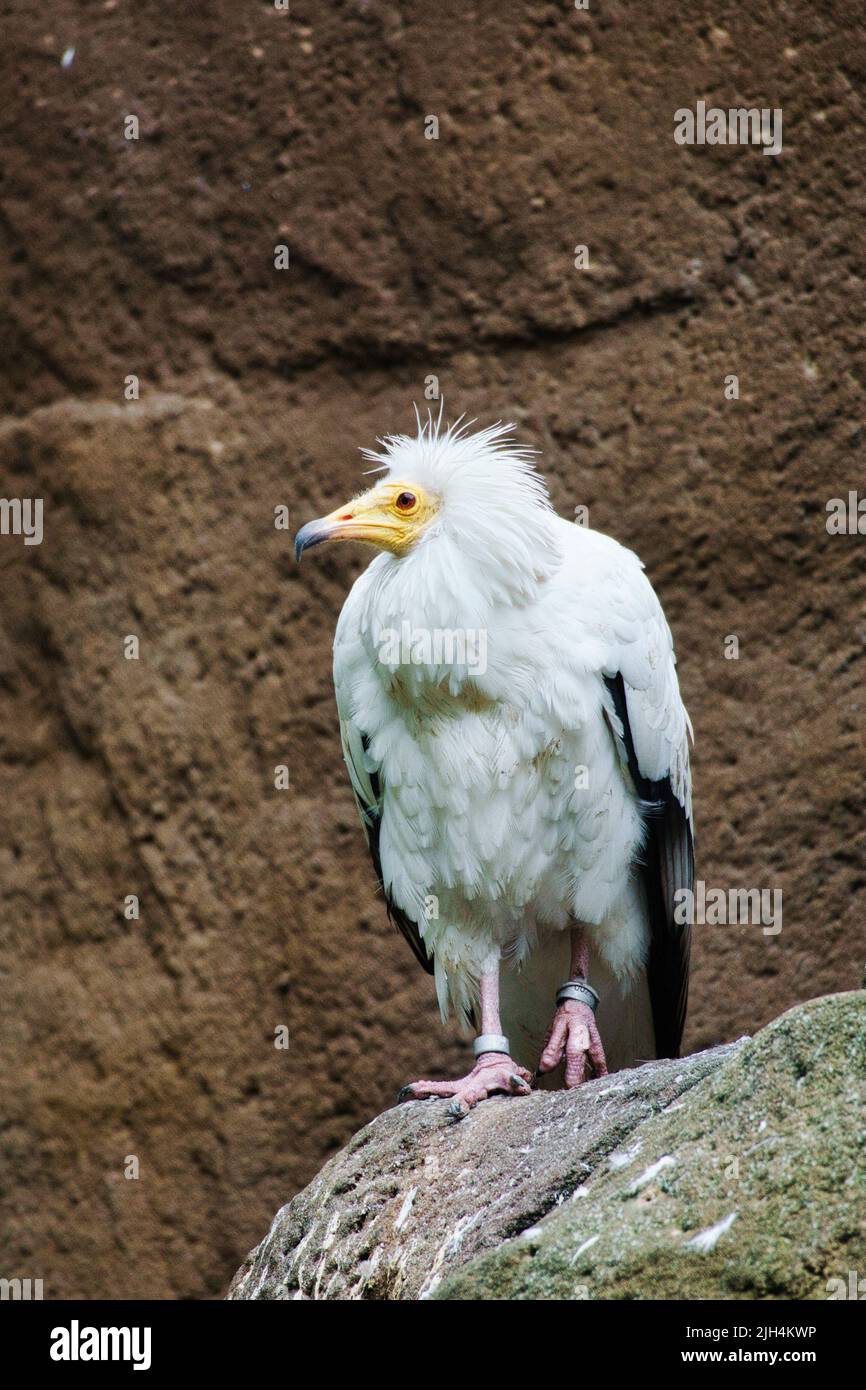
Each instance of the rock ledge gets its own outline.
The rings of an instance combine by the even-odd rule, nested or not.
[[[360,1131],[276,1217],[267,1236],[251,1253],[231,1284],[229,1299],[770,1298],[827,1297],[828,1282],[866,1264],[866,1168],[862,1151],[866,1108],[866,995],[858,992],[811,1001],[785,1014],[756,1036],[675,1061],[661,1061],[589,1083],[577,1092],[538,1092],[525,1100],[493,1099],[458,1124],[448,1121],[445,1102],[414,1102],[388,1110]]]

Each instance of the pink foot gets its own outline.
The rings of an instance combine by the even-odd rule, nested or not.
[[[569,1089],[581,1085],[586,1078],[588,1060],[596,1077],[607,1075],[608,1071],[604,1052],[593,1011],[588,1005],[575,1000],[565,1000],[557,1009],[539,1065],[539,1072],[544,1073],[553,1070],[566,1057],[565,1086]]]
[[[504,1093],[510,1095],[528,1095],[531,1089],[531,1072],[517,1064],[505,1053],[483,1053],[468,1076],[452,1081],[436,1081],[420,1080],[403,1087],[398,1096],[398,1100],[453,1096],[453,1102],[448,1111],[451,1116],[460,1119],[480,1101],[495,1093]]]

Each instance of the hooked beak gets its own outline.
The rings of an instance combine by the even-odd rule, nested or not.
[[[331,538],[335,530],[327,517],[309,522],[298,531],[295,538],[295,552],[296,560],[300,561],[302,553],[306,550]]]
[[[388,497],[374,489],[321,518],[310,522],[299,530],[295,538],[295,554],[298,562],[305,550],[329,540],[361,540],[396,552],[404,543],[407,528],[400,518],[394,516],[387,507]]]

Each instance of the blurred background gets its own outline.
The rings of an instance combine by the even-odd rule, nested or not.
[[[409,427],[435,376],[449,415],[511,419],[542,456],[558,510],[589,506],[590,522],[640,553],[670,618],[696,737],[697,874],[711,886],[783,889],[784,928],[697,927],[688,1050],[754,1031],[799,999],[859,985],[863,972],[864,537],[827,534],[826,501],[863,485],[864,49],[859,5],[794,1],[768,10],[693,1],[483,4],[346,0],[169,5],[163,0],[9,0],[2,58],[2,496],[44,498],[43,544],[0,535],[0,893],[2,1000],[0,1095],[1,1276],[43,1278],[45,1297],[217,1297],[276,1211],[409,1078],[462,1065],[461,1044],[439,1026],[430,984],[384,916],[341,761],[329,663],[335,617],[368,552],[340,546],[298,569],[290,553],[293,529],[359,490],[361,444]],[[697,102],[783,108],[784,151],[675,144],[674,112]],[[275,790],[275,765],[289,767],[290,789]],[[291,530],[273,527],[279,505],[290,507]],[[575,245],[588,246],[589,269],[575,269]],[[124,659],[127,636],[139,637],[139,660]],[[128,894],[140,898],[140,918],[123,915]]]

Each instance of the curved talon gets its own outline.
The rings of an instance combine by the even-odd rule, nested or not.
[[[406,1098],[411,1096],[413,1089],[413,1084],[409,1083],[400,1088],[396,1096],[397,1103],[402,1103]]]

